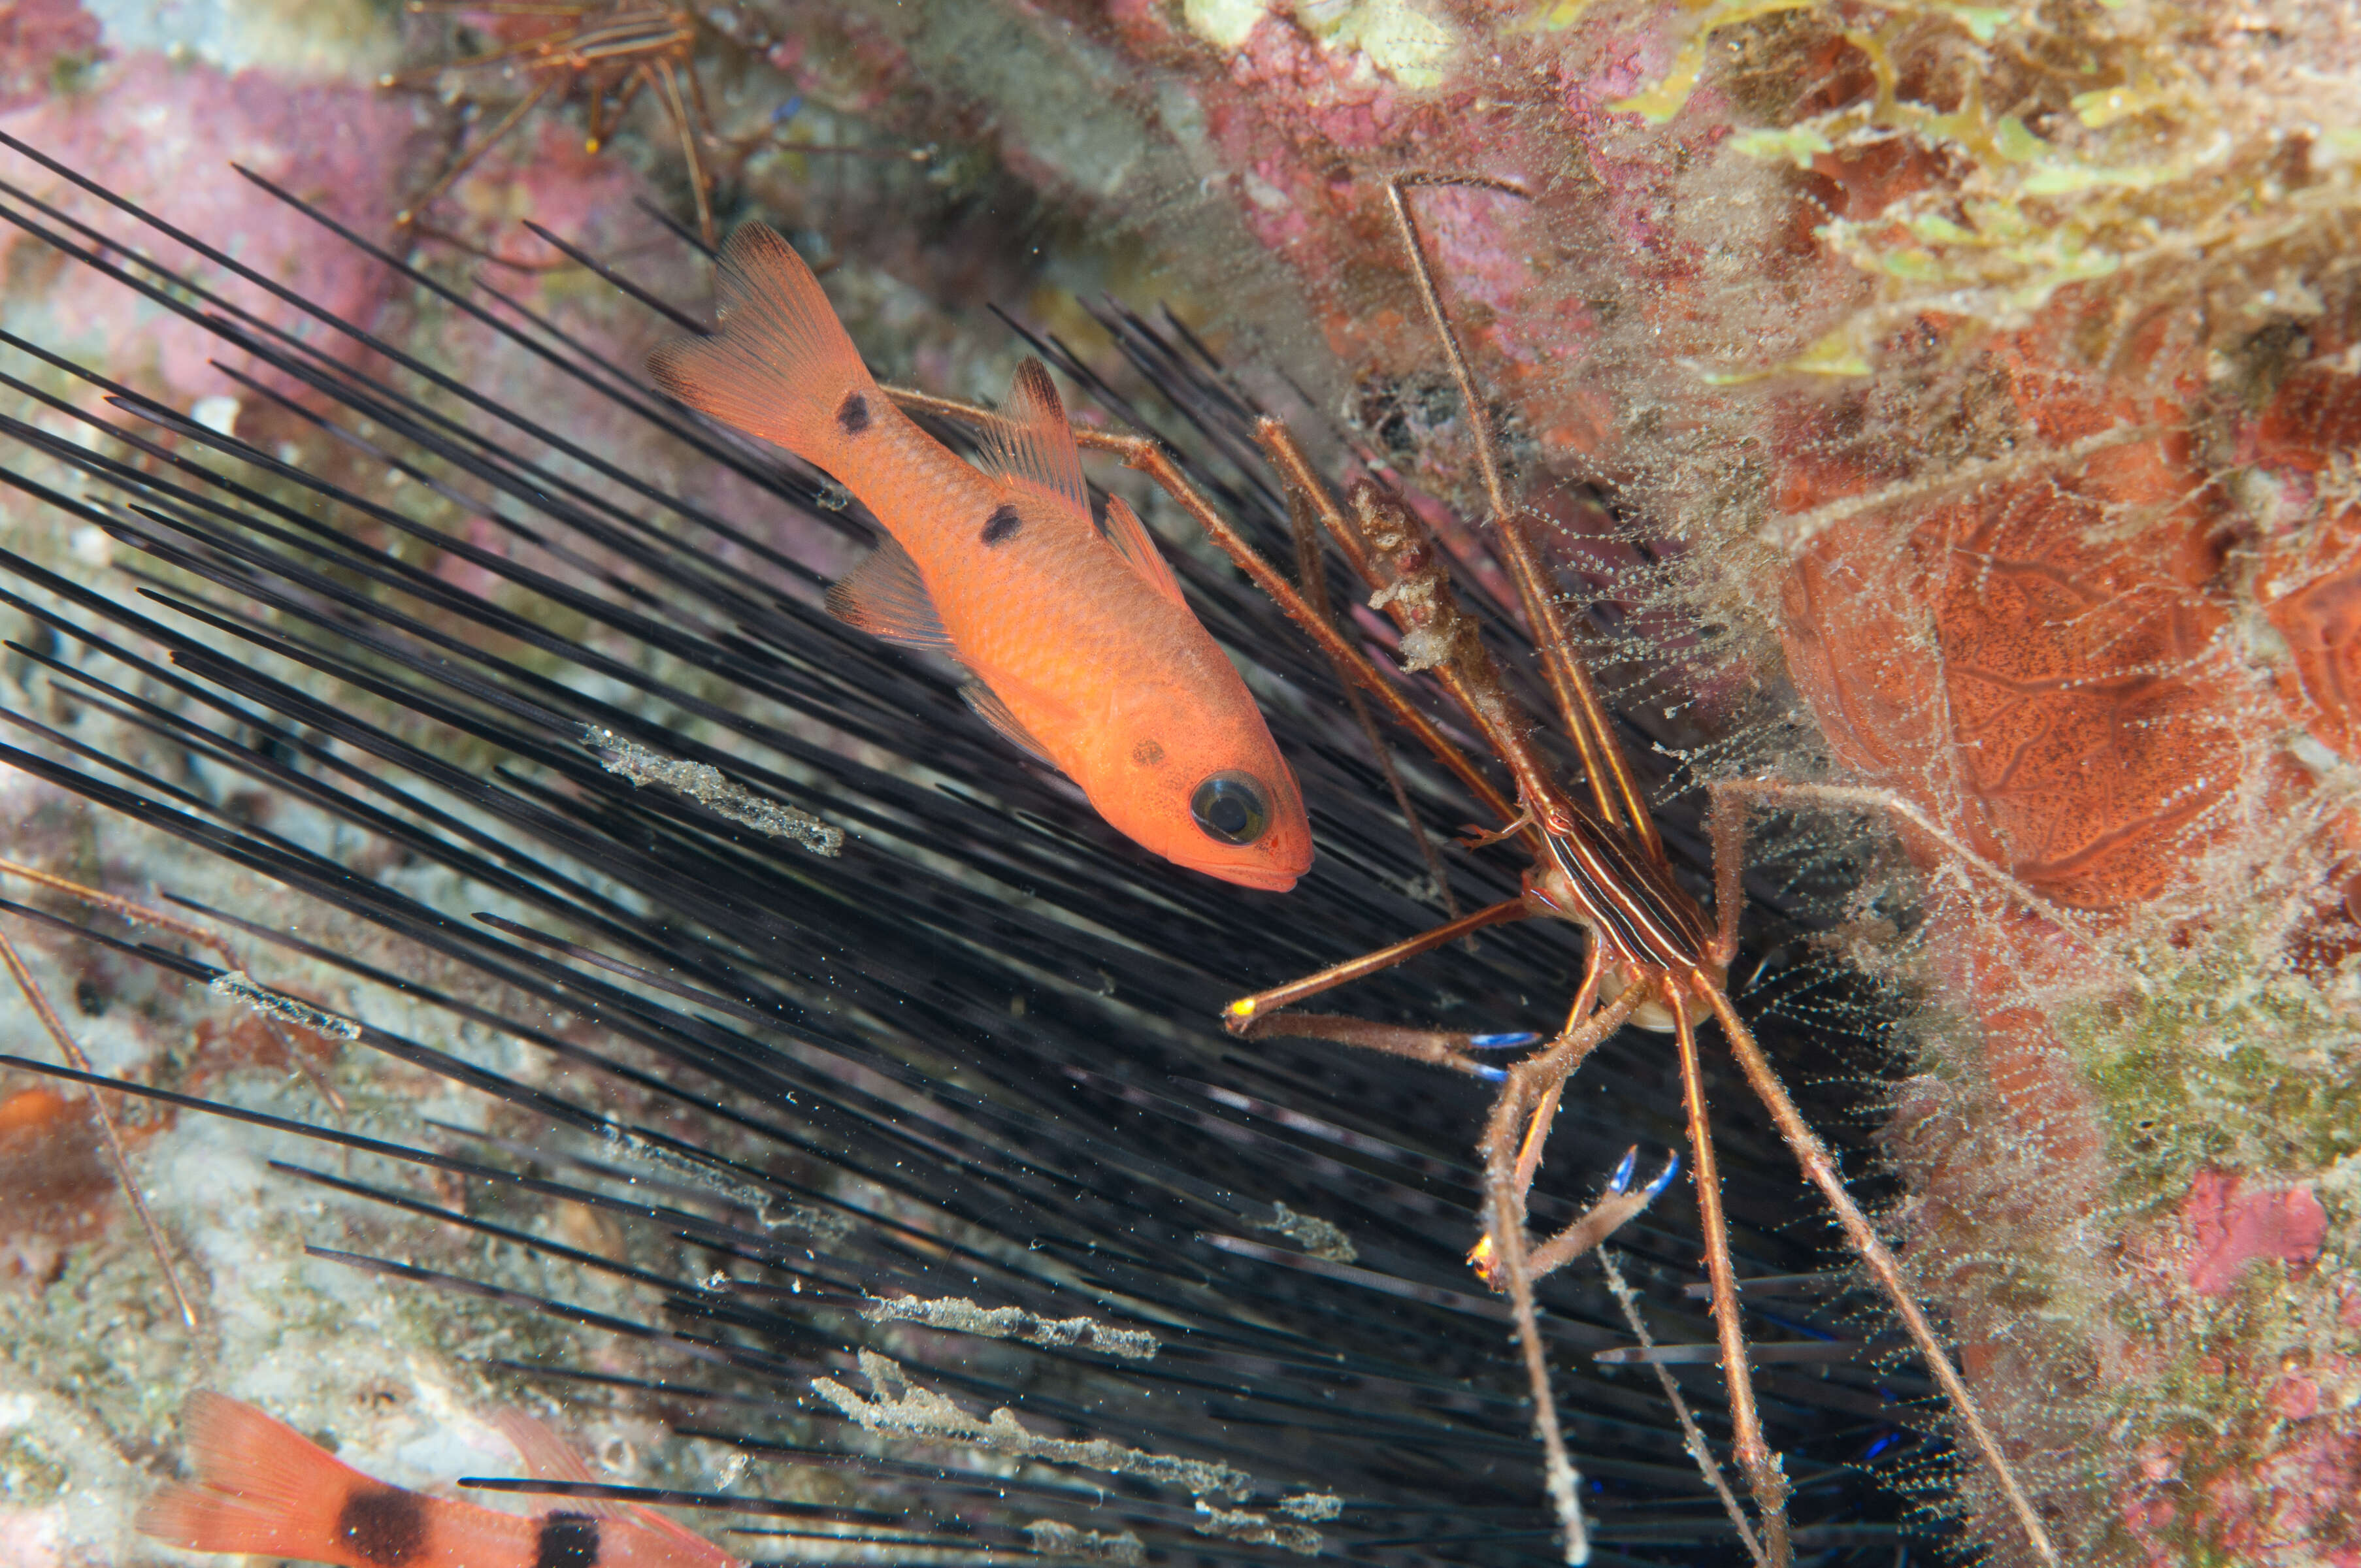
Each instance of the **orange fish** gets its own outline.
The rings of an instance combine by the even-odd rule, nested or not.
[[[170,1484],[142,1506],[134,1524],[142,1534],[191,1551],[248,1554],[356,1568],[746,1568],[744,1563],[649,1508],[571,1500],[565,1509],[535,1517],[500,1512],[468,1503],[439,1499],[388,1486],[346,1465],[286,1425],[240,1401],[202,1389],[188,1396],[181,1424],[198,1484]],[[546,1429],[515,1412],[503,1412],[499,1424],[530,1466],[544,1479],[588,1481],[588,1468]]]
[[[656,383],[685,404],[788,450],[836,477],[881,521],[890,539],[829,591],[829,609],[843,621],[890,641],[953,656],[976,678],[961,689],[974,710],[1014,743],[1068,773],[1112,827],[1174,862],[1241,884],[1284,892],[1310,866],[1313,850],[1299,788],[1243,681],[1196,619],[1143,525],[1120,499],[1109,499],[1104,534],[1094,525],[1073,435],[1045,367],[1030,358],[1019,367],[1002,415],[985,433],[987,465],[981,470],[932,439],[879,391],[806,264],[772,229],[752,223],[735,233],[720,258],[718,334],[665,345],[649,361]]]

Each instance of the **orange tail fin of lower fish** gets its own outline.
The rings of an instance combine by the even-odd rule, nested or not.
[[[592,1502],[533,1518],[430,1497],[386,1485],[346,1464],[254,1406],[199,1389],[185,1403],[181,1423],[196,1483],[169,1485],[143,1505],[134,1522],[138,1532],[188,1550],[283,1558],[349,1568],[533,1568],[557,1563],[571,1568],[743,1568],[739,1561],[677,1524],[644,1508]],[[587,1480],[588,1472],[555,1436],[520,1415],[502,1426],[533,1468],[547,1479]]]
[[[144,1505],[134,1522],[141,1533],[196,1551],[260,1554],[343,1563],[346,1555],[321,1556],[335,1547],[339,1522],[353,1497],[390,1491],[251,1406],[203,1390],[191,1394],[183,1409],[182,1430],[199,1484],[170,1486]]]
[[[653,378],[671,396],[750,434],[777,444],[826,469],[844,440],[863,431],[884,407],[883,397],[811,271],[781,236],[763,225],[749,223],[731,236],[718,277],[718,314],[729,329],[703,338],[675,340],[657,349],[647,361]]]

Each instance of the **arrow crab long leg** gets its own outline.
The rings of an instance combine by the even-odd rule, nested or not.
[[[1967,1445],[1990,1467],[2038,1561],[2059,1560],[2014,1469],[1903,1278],[1898,1263],[1845,1190],[1831,1154],[1804,1121],[1730,1001],[1723,975],[1735,951],[1742,844],[1735,800],[1715,802],[1717,927],[1708,934],[1702,913],[1672,879],[1660,838],[1541,571],[1524,515],[1509,506],[1485,410],[1439,295],[1405,192],[1419,184],[1471,183],[1521,196],[1522,192],[1493,181],[1458,181],[1415,174],[1389,181],[1388,194],[1423,300],[1473,425],[1492,521],[1567,732],[1580,751],[1596,817],[1558,794],[1511,718],[1488,707],[1499,685],[1480,679],[1488,663],[1469,627],[1442,633],[1455,648],[1440,674],[1517,777],[1523,813],[1543,827],[1543,855],[1527,877],[1527,905],[1590,928],[1593,980],[1602,969],[1621,972],[1625,998],[1651,992],[1664,1003],[1678,1044],[1716,1319],[1730,1394],[1736,1453],[1761,1511],[1771,1562],[1792,1561],[1784,1512],[1787,1482],[1763,1441],[1752,1391],[1692,1024],[1707,1011],[1719,1021],[1741,1069],[1809,1179],[1830,1204],[1847,1238],[1905,1324],[1957,1414]],[[1491,1195],[1486,1241],[1515,1301],[1531,1363],[1539,1346],[1531,1318],[1532,1263],[1522,1234],[1522,1196],[1532,1161],[1506,1165],[1511,1148],[1534,1148],[1556,1102],[1510,1080],[1487,1134],[1488,1169],[1504,1191]],[[1539,1414],[1554,1496],[1563,1497],[1555,1420]],[[1569,1562],[1581,1557],[1580,1518],[1561,1500]],[[1258,998],[1244,999],[1228,1009],[1234,1027],[1256,1015]],[[1407,547],[1392,553],[1397,573],[1422,566]],[[1537,1412],[1550,1398],[1539,1367],[1532,1367]],[[1345,552],[1367,577],[1370,568],[1350,545]],[[1300,985],[1282,989],[1290,1002],[1309,994]],[[1439,597],[1430,590],[1420,598],[1431,613]],[[1356,497],[1366,525],[1372,504]]]
[[[1509,504],[1489,423],[1435,284],[1405,192],[1422,184],[1468,183],[1522,196],[1504,182],[1405,175],[1387,186],[1426,307],[1473,422],[1492,523],[1566,733],[1581,757],[1587,801],[1576,803],[1528,738],[1532,726],[1454,596],[1440,552],[1405,505],[1363,480],[1338,504],[1282,422],[1264,418],[1257,433],[1293,505],[1321,525],[1400,630],[1407,666],[1433,673],[1488,744],[1515,784],[1513,803],[1192,486],[1167,451],[1148,438],[1077,429],[1080,444],[1115,455],[1161,486],[1331,659],[1417,738],[1533,855],[1522,895],[1298,981],[1231,1003],[1224,1023],[1243,1037],[1292,1035],[1375,1049],[1504,1082],[1480,1145],[1486,1173],[1483,1239],[1474,1256],[1488,1280],[1509,1294],[1568,1563],[1587,1562],[1587,1531],[1551,1390],[1533,1298],[1533,1283],[1595,1246],[1639,1208],[1601,1209],[1538,1248],[1525,1234],[1525,1201],[1564,1084],[1592,1048],[1632,1019],[1675,1036],[1721,1362],[1730,1390],[1734,1453],[1755,1499],[1769,1562],[1792,1564],[1786,1478],[1761,1430],[1730,1257],[1694,1030],[1708,1016],[1719,1021],[1743,1074],[1904,1324],[1955,1410],[1966,1444],[1993,1472],[2037,1561],[2059,1563],[2044,1525],[1886,1247],[1845,1189],[1832,1155],[1806,1124],[1729,999],[1724,974],[1736,950],[1742,844],[1735,802],[1716,801],[1716,921],[1675,880],[1655,823],[1546,580],[1526,513]],[[1590,936],[1586,981],[1562,1035],[1502,1075],[1470,1054],[1495,1040],[1291,1010],[1317,994],[1433,949],[1484,925],[1544,916],[1583,926]],[[991,417],[971,405],[893,389],[904,407],[967,421]]]
[[[175,1265],[171,1247],[140,1189],[121,1133],[95,1088],[87,1091],[99,1142],[123,1199],[146,1238],[179,1317],[192,1332],[201,1328],[200,1318]],[[111,913],[129,924],[175,935],[215,952],[233,972],[243,974],[244,967],[229,942],[216,932],[185,919],[28,865],[0,859],[0,879],[19,879]],[[14,941],[0,930],[0,962],[71,1069],[91,1072],[91,1061],[49,999]],[[338,1113],[348,1109],[343,1098],[277,1018],[263,1016],[263,1029]],[[0,906],[20,918],[59,924],[55,917],[1,899]]]

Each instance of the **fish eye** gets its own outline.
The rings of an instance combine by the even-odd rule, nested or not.
[[[1225,843],[1243,846],[1259,839],[1270,825],[1271,815],[1266,793],[1254,778],[1242,772],[1217,773],[1202,781],[1192,793],[1190,810],[1198,827],[1210,837]]]

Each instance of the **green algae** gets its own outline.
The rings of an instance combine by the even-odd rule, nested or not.
[[[2322,1170],[2361,1149],[2361,1104],[2350,1092],[2352,1032],[2320,988],[2282,968],[2257,973],[2250,955],[2242,961],[2226,934],[2215,954],[2166,966],[2150,955],[2143,989],[2078,1002],[2056,1017],[2057,1031],[2102,1106],[2121,1198],[2143,1205],[2165,1202],[2184,1191],[2200,1168],[2253,1171]]]
[[[0,1434],[0,1495],[17,1507],[38,1507],[60,1497],[72,1482],[71,1472],[27,1431],[20,1429]]]
[[[2291,120],[2280,95],[2246,82],[2246,38],[2202,7],[2164,5],[2114,10],[2063,4],[2009,8],[1915,2],[1855,8],[1756,0],[1643,7],[1672,23],[1675,55],[1654,82],[1610,106],[1661,125],[1680,115],[1701,86],[1719,83],[1710,46],[1724,30],[1752,27],[1793,67],[1795,91],[1851,71],[1862,88],[1831,109],[1734,80],[1729,91],[1756,125],[1739,126],[1727,144],[1733,153],[1849,181],[1853,162],[1909,148],[1920,168],[1818,225],[1815,235],[1872,285],[1868,302],[1848,310],[1835,330],[1859,357],[1875,359],[1881,340],[1927,313],[1972,328],[2015,330],[2076,287],[2111,280],[2103,311],[2121,324],[2098,345],[2102,356],[2157,303],[2209,298],[2231,331],[2239,313],[2275,306],[2271,275],[2290,260],[2348,250],[2361,224],[2361,113],[2332,107]],[[1824,343],[1803,361],[1767,367],[1757,375],[1819,372],[1845,356]]]

